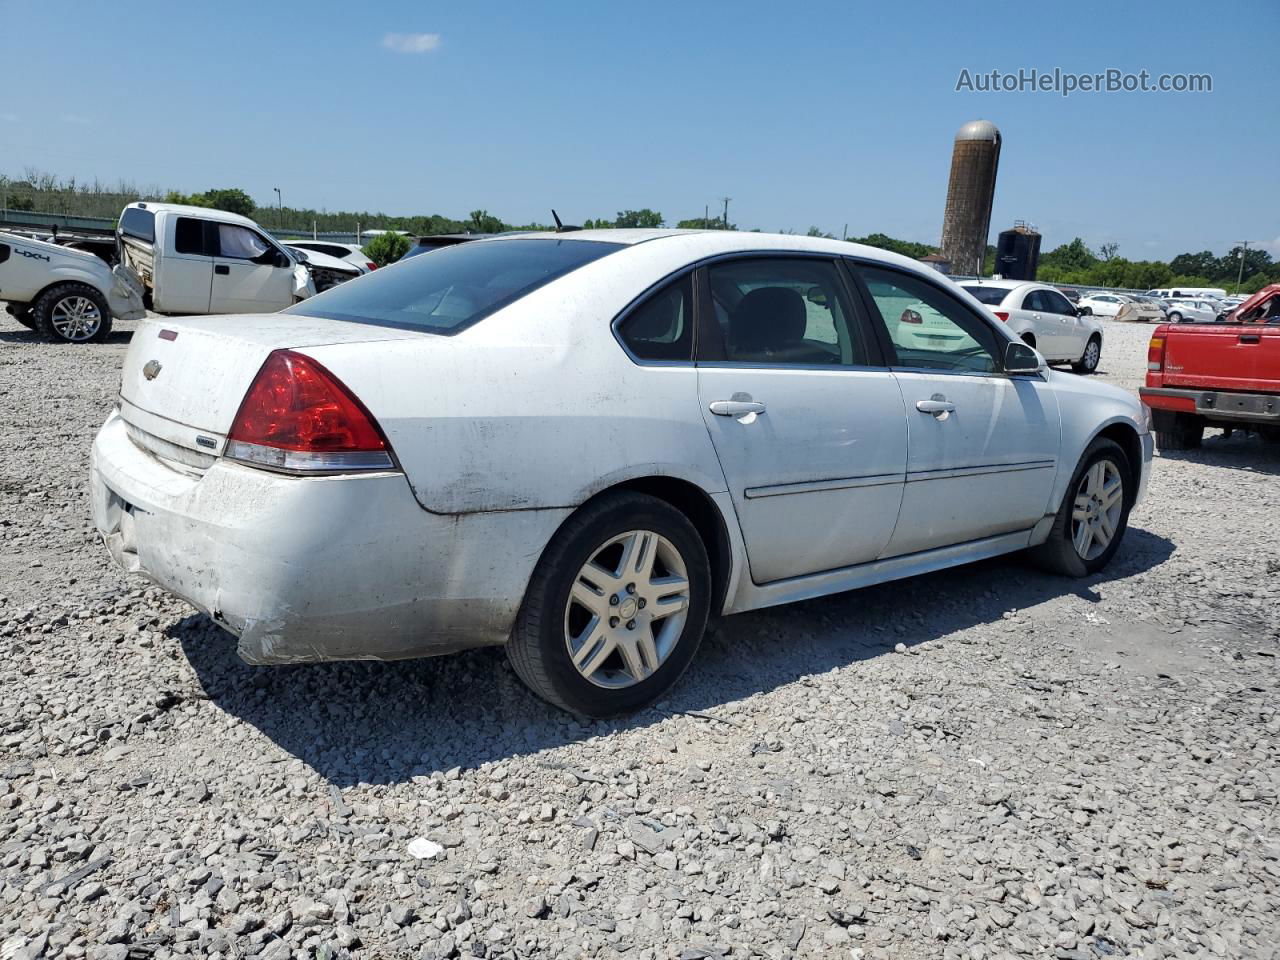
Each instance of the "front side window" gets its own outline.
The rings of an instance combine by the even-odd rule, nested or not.
[[[777,257],[712,263],[707,270],[711,301],[723,344],[722,359],[733,362],[809,365],[867,365],[869,355],[861,328],[854,322],[837,266],[832,261]]]
[[[270,247],[266,240],[254,231],[238,225],[222,223],[217,225],[221,257],[252,260],[264,254]]]
[[[1069,316],[1075,313],[1075,310],[1065,296],[1055,291],[1042,291],[1041,295],[1047,312]]]
[[[285,310],[289,313],[451,335],[574,270],[622,248],[622,244],[548,237],[499,239],[470,242],[440,249],[427,256],[416,256],[391,268],[374,271],[356,284],[341,284]]]
[[[939,288],[907,274],[859,264],[856,268],[866,285],[897,354],[897,365],[902,367],[982,374],[998,371],[998,336],[989,325]]]
[[[619,326],[619,332],[623,340],[637,359],[655,361],[690,361],[692,357],[693,333],[692,310],[692,274],[690,273],[664,287],[631,311]]]

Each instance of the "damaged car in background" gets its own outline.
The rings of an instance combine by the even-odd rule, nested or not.
[[[273,315],[144,321],[125,358],[120,396],[91,447],[93,521],[116,561],[189,601],[239,638],[238,653],[251,664],[428,656],[486,644],[505,645],[517,674],[541,697],[576,714],[603,716],[635,711],[661,696],[692,662],[709,618],[819,596],[1021,550],[1067,576],[1093,575],[1114,557],[1147,480],[1153,447],[1141,405],[1124,390],[1056,371],[964,290],[913,260],[871,247],[816,238],[719,231],[606,230],[479,239],[395,264]],[[926,334],[911,314],[929,314]]]

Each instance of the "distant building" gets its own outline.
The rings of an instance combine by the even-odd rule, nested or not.
[[[993,123],[978,119],[964,125],[955,136],[942,232],[941,255],[950,261],[953,273],[964,276],[981,275],[985,255],[1000,152],[1002,142],[1000,133]]]
[[[920,262],[945,275],[951,274],[951,261],[945,257],[939,254],[931,254],[918,259]]]

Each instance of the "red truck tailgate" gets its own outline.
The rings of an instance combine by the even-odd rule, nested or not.
[[[1217,323],[1169,326],[1166,339],[1163,378],[1163,386],[1169,388],[1181,387],[1274,392],[1280,389],[1280,326],[1269,324],[1222,325]]]

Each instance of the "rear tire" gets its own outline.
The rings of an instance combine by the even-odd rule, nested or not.
[[[540,698],[575,714],[598,718],[634,712],[656,700],[672,687],[692,661],[706,628],[711,598],[711,570],[705,546],[688,518],[663,500],[635,492],[620,492],[599,498],[574,514],[553,537],[535,568],[506,649],[515,672]],[[649,574],[625,563],[630,548],[639,559],[648,559]]]
[[[48,339],[56,342],[73,343],[102,342],[110,332],[112,323],[110,312],[104,297],[95,289],[87,285],[73,282],[59,284],[46,291],[32,304],[31,311],[35,330]]]
[[[1091,307],[1086,306],[1078,308],[1079,314],[1083,316],[1091,316],[1093,312]]]
[[[1071,480],[1047,540],[1029,551],[1031,557],[1039,565],[1052,572],[1076,578],[1088,576],[1101,570],[1111,561],[1123,537],[1136,488],[1128,459],[1120,446],[1112,440],[1098,437],[1086,450]]]
[[[1167,321],[1173,323],[1181,323],[1183,318],[1182,314],[1174,310],[1167,315]]]
[[[1073,371],[1079,374],[1091,374],[1095,372],[1100,360],[1101,338],[1095,333],[1089,340],[1080,359],[1072,364]]]
[[[1182,451],[1200,448],[1203,440],[1204,424],[1198,417],[1184,414],[1174,414],[1171,423],[1167,423],[1167,429],[1156,429],[1155,438],[1157,448],[1163,451]]]

